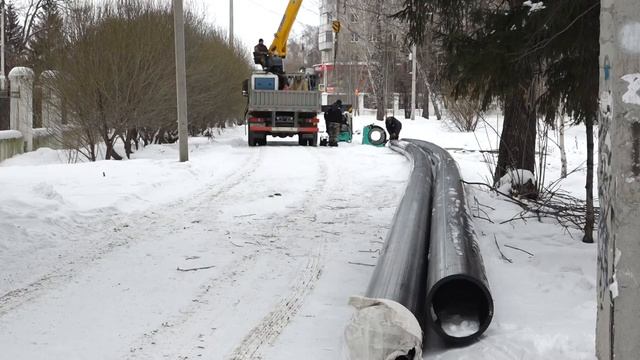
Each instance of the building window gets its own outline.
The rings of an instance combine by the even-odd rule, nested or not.
[[[358,21],[358,16],[355,12],[351,12],[350,15],[350,22],[353,23],[357,23]]]
[[[357,33],[353,32],[351,34],[351,42],[358,42],[359,40],[359,35]]]
[[[325,34],[325,42],[332,42],[333,40],[333,33],[330,31],[326,31]]]
[[[374,35],[373,33],[369,35],[369,41],[372,42],[377,42],[377,38],[375,34]]]

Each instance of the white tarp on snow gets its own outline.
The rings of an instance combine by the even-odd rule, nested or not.
[[[345,360],[394,360],[398,357],[405,355],[415,349],[414,359],[422,359],[422,330],[416,318],[410,311],[400,304],[394,301],[385,299],[378,299],[356,296],[352,296],[349,301],[350,305],[356,308],[356,312],[345,330],[345,339],[346,347]]]

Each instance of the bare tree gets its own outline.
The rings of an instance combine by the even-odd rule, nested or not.
[[[285,64],[285,68],[286,72],[296,72],[301,68],[305,68],[310,67],[321,62],[319,46],[319,26],[313,26],[305,25],[305,26],[302,32],[290,38],[287,47],[288,49],[287,60]]]
[[[140,137],[146,145],[151,142],[175,142],[175,84],[172,33],[173,35],[171,8],[140,0],[102,4],[96,7],[86,6],[71,9],[65,27],[66,43],[55,64],[56,73],[50,85],[56,92],[67,115],[69,126],[73,128],[77,148],[85,149],[82,154],[96,161],[99,142],[105,144],[105,159],[122,159],[115,147],[117,141],[123,141],[126,157],[134,151],[132,145],[138,146]],[[191,131],[196,134],[208,127],[224,125],[227,119],[239,118],[242,114],[244,101],[241,95],[241,82],[249,73],[249,64],[239,49],[230,47],[221,32],[207,26],[202,19],[189,12],[186,17],[186,28],[189,101]]]
[[[390,95],[393,91],[407,88],[400,83],[409,75],[402,73],[403,67],[400,60],[404,58],[409,51],[404,41],[405,26],[400,22],[390,16],[400,8],[399,1],[391,1],[377,0],[373,2],[364,0],[347,0],[345,7],[348,11],[347,15],[357,18],[357,22],[348,22],[348,30],[352,36],[359,40],[356,42],[359,53],[357,57],[364,60],[366,68],[366,74],[369,79],[369,87],[375,98],[378,120],[383,120],[386,115],[386,110],[390,103]]]

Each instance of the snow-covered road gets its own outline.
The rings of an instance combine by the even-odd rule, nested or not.
[[[0,162],[0,360],[171,359],[283,359],[336,360],[341,358],[343,329],[354,311],[346,305],[350,295],[363,295],[410,171],[410,162],[388,149],[359,145],[361,135],[337,148],[307,148],[281,141],[262,148],[248,148],[243,128],[232,128],[210,141],[205,138],[190,138],[190,162],[179,164],[176,145],[151,145],[136,153],[131,161],[67,164],[65,152],[43,149]],[[551,218],[520,220],[520,208],[483,187],[467,186],[467,194],[495,305],[494,320],[479,341],[464,348],[445,348],[426,333],[425,358],[445,360],[594,359],[596,259],[595,245],[581,244],[579,230],[562,228]],[[498,140],[490,125],[481,124],[475,134],[455,132],[445,122],[423,118],[404,121],[403,136],[428,140],[450,150],[467,182],[483,181],[491,176],[491,158],[482,150],[495,149]],[[584,128],[571,126],[567,131],[569,169],[580,168],[559,183],[562,189],[578,197],[584,196]],[[559,151],[551,146],[547,159],[547,183],[558,179],[560,171]],[[357,130],[376,120],[365,116],[354,119]]]
[[[145,198],[127,194],[107,207],[99,206],[86,214],[84,204],[65,202],[64,184],[40,177],[30,190],[46,188],[61,205],[54,212],[30,218],[47,224],[36,233],[24,230],[24,247],[7,246],[2,258],[19,257],[10,280],[3,278],[0,302],[0,345],[3,359],[154,359],[163,358],[254,359],[260,355],[277,360],[315,348],[314,358],[339,358],[342,329],[351,312],[346,303],[349,295],[360,293],[366,287],[371,267],[362,264],[376,264],[373,249],[380,246],[404,187],[409,169],[407,160],[387,149],[346,145],[339,148],[307,148],[282,142],[265,148],[249,148],[231,140],[228,144],[202,143],[193,161],[216,160],[223,174],[198,183],[188,196],[144,207]],[[154,178],[158,192],[173,192],[181,183]],[[138,173],[141,181],[146,175],[137,160],[124,163],[123,173]],[[101,169],[97,165],[83,163],[80,178]],[[16,270],[22,265],[39,264],[35,271]],[[206,170],[190,168],[196,177]],[[39,247],[40,242],[51,242],[51,247]],[[31,172],[47,171],[34,167]],[[216,173],[215,163],[208,166]],[[5,221],[3,229],[12,227]]]

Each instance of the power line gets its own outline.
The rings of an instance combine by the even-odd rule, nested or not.
[[[281,17],[283,14],[276,11],[261,4],[260,3],[253,0],[249,0],[251,3],[273,14]],[[315,25],[304,22],[298,19],[296,19],[296,23],[299,23],[305,25],[311,26],[315,26]],[[319,17],[319,14],[318,13],[314,13],[317,14]]]
[[[303,4],[302,7],[304,9],[314,14],[319,16],[320,15],[319,12],[308,7]]]
[[[274,10],[264,6],[258,2],[251,0],[248,1],[255,5],[263,9],[276,15],[283,15],[278,13]]]

